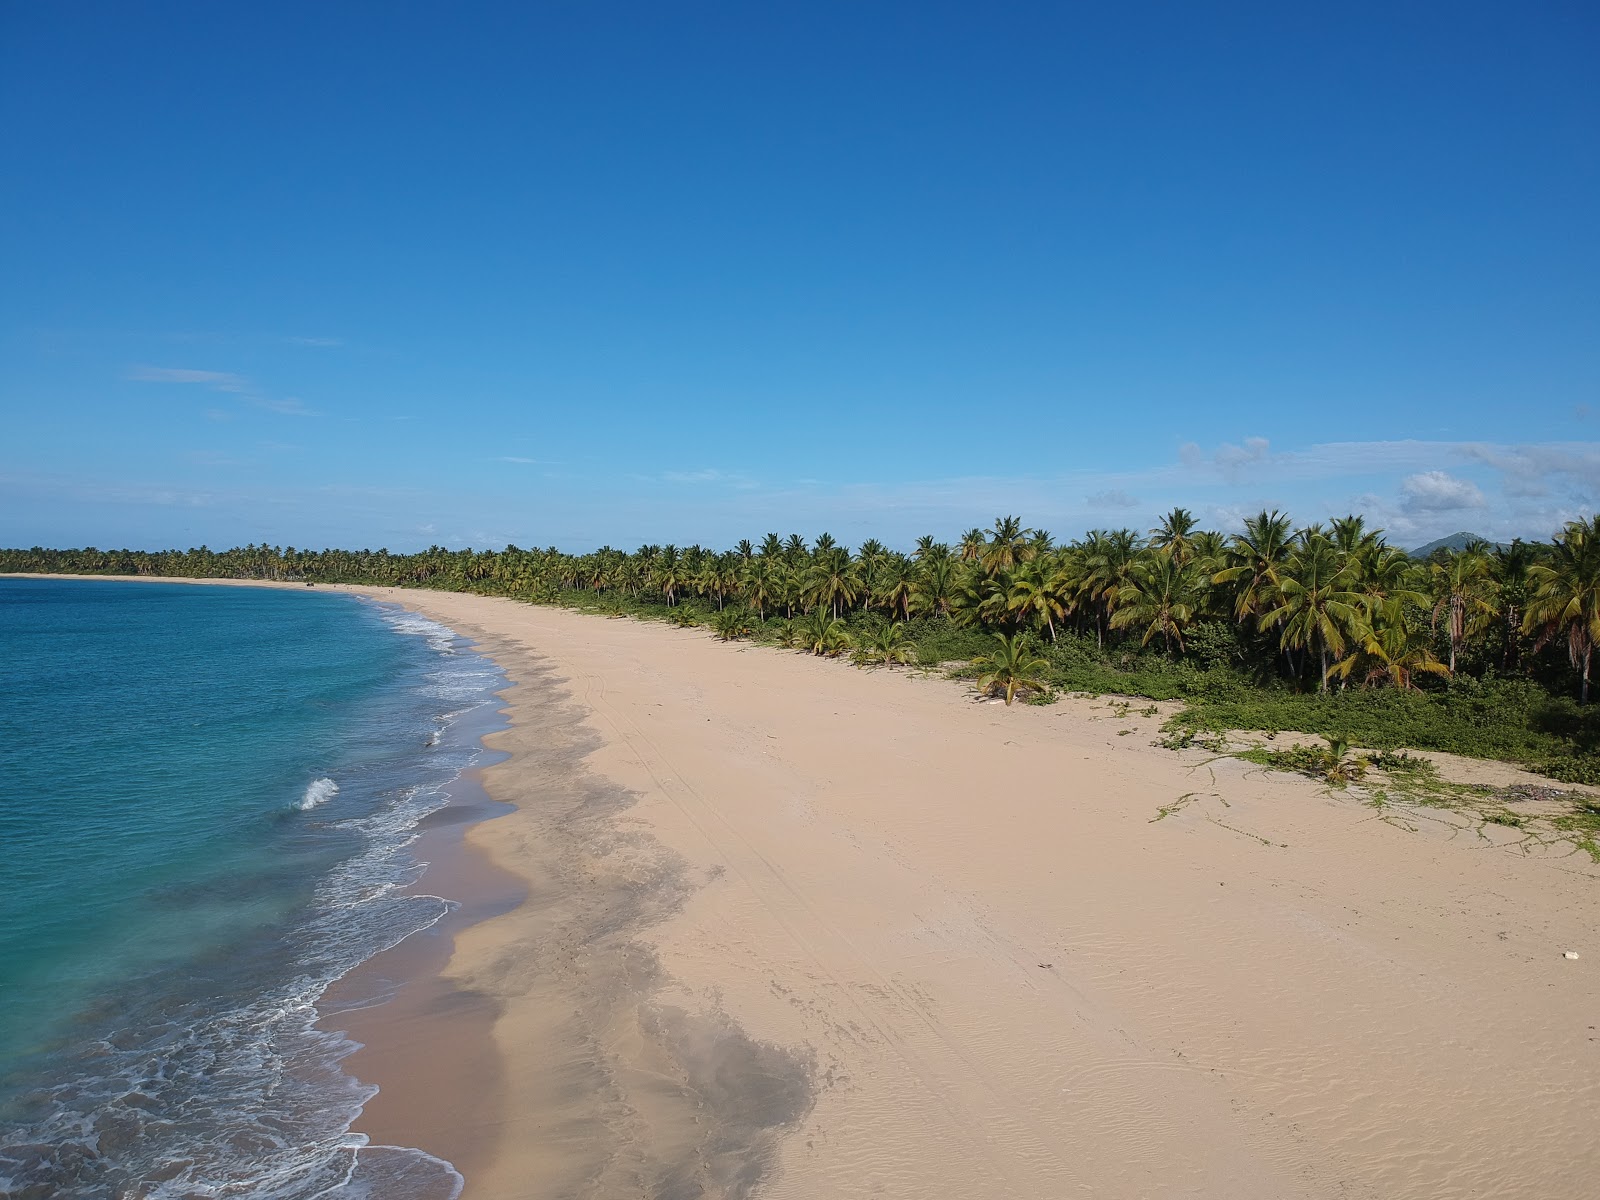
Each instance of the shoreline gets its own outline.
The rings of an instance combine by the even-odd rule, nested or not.
[[[328,586],[417,610],[469,639],[517,685],[505,698],[509,727],[484,739],[509,757],[482,770],[484,788],[516,812],[460,828],[462,844],[527,882],[523,904],[457,931],[440,980],[491,1007],[499,1111],[466,1179],[465,1200],[568,1194],[631,1196],[654,1191],[788,1197],[1031,1195],[1383,1196],[1586,1195],[1600,1159],[1587,1130],[1596,1099],[1600,868],[1550,847],[1519,846],[1513,830],[1469,830],[1439,822],[1404,828],[1303,778],[1147,746],[1150,722],[1069,702],[1042,709],[978,705],[948,682],[861,671],[762,647],[725,648],[705,635],[467,594]],[[450,1058],[447,1022],[419,1013],[422,1054]]]
[[[475,923],[509,913],[526,900],[525,883],[465,839],[472,826],[507,815],[509,807],[495,802],[482,787],[484,763],[465,771],[450,784],[448,805],[423,818],[410,851],[425,868],[406,893],[440,895],[452,902],[452,910],[438,922],[357,966],[329,988],[318,1003],[318,1027],[344,1034],[359,1046],[342,1064],[348,1074],[377,1088],[349,1130],[367,1137],[372,1147],[399,1146],[416,1149],[451,1164],[464,1177],[489,1153],[486,1141],[503,1088],[500,1062],[494,1052],[491,1030],[500,1013],[491,998],[452,986],[444,976],[461,932]],[[504,727],[503,689],[492,712],[466,734],[481,747],[485,735]]]
[[[486,748],[484,738],[506,727],[506,695],[517,683],[508,677],[480,715],[472,714],[454,737],[479,749],[481,761],[447,784],[447,804],[420,820],[411,852],[424,869],[401,894],[439,895],[453,905],[445,917],[363,962],[332,983],[318,1000],[316,1028],[349,1038],[358,1047],[339,1064],[346,1074],[377,1089],[348,1130],[367,1138],[369,1149],[404,1148],[449,1163],[460,1175],[472,1170],[485,1156],[499,1093],[496,1086],[501,1067],[490,1034],[498,1013],[491,999],[452,986],[444,975],[460,933],[471,925],[512,911],[527,898],[523,879],[494,863],[490,855],[467,840],[470,828],[513,811],[487,794],[482,781],[484,768],[505,757]],[[310,590],[302,583],[284,581],[61,574],[8,574],[1,577]],[[365,599],[342,585],[321,585],[321,590]],[[471,652],[493,662],[474,645]]]

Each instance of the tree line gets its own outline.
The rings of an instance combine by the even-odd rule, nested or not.
[[[1570,523],[1548,543],[1474,544],[1415,560],[1356,515],[1299,527],[1279,511],[1263,511],[1230,535],[1200,528],[1190,511],[1176,507],[1149,530],[1095,530],[1065,544],[1009,515],[947,544],[927,535],[906,553],[869,539],[853,551],[825,533],[813,540],[773,533],[726,550],[650,544],[629,552],[607,546],[585,554],[510,546],[500,551],[430,549],[415,554],[267,546],[159,551],[0,550],[0,570],[349,583],[469,590],[541,603],[572,603],[614,611],[659,608],[685,625],[703,620],[725,637],[762,636],[821,654],[855,653],[870,661],[902,661],[909,631],[943,627],[993,635],[1017,665],[1069,638],[1108,654],[1132,649],[1177,661],[1220,652],[1233,669],[1303,692],[1356,689],[1444,689],[1461,676],[1554,679],[1558,658],[1581,704],[1589,701],[1592,653],[1600,636],[1600,515]]]

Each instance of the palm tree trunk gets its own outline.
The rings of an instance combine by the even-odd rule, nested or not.
[[[1581,692],[1580,703],[1586,705],[1588,701],[1590,681],[1590,663],[1592,648],[1586,646],[1583,655]]]

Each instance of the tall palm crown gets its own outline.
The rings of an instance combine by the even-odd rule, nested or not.
[[[1266,607],[1257,620],[1260,631],[1281,627],[1283,645],[1312,650],[1320,655],[1321,668],[1319,688],[1326,691],[1330,655],[1342,655],[1348,638],[1359,633],[1364,624],[1364,598],[1356,589],[1352,570],[1326,535],[1314,534],[1299,544],[1279,570]]]
[[[1193,538],[1199,524],[1190,511],[1181,507],[1176,507],[1161,519],[1157,527],[1151,530],[1151,545],[1158,550],[1170,550],[1181,559],[1192,558],[1194,551]]]
[[[1276,510],[1269,512],[1263,510],[1257,517],[1246,519],[1242,533],[1233,536],[1228,556],[1230,565],[1212,577],[1215,584],[1235,584],[1235,616],[1241,621],[1262,611],[1278,584],[1280,568],[1287,559],[1295,540],[1290,519]]]
[[[1135,562],[1127,580],[1118,587],[1118,606],[1110,621],[1112,628],[1143,627],[1141,645],[1147,645],[1157,634],[1161,635],[1167,647],[1182,650],[1184,631],[1194,620],[1203,600],[1203,577],[1196,563],[1190,558],[1180,555],[1175,544]]]

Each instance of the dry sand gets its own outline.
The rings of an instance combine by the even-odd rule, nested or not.
[[[956,684],[713,642],[706,634],[455,594],[364,591],[416,607],[478,641],[520,685],[509,692],[511,728],[489,741],[513,756],[484,772],[487,789],[519,810],[467,833],[502,866],[530,881],[525,905],[461,932],[447,975],[461,989],[494,999],[504,1072],[493,1151],[468,1179],[467,1199],[751,1194],[775,1197],[1453,1197],[1594,1195],[1600,1164],[1592,1126],[1600,1110],[1599,870],[1582,854],[1525,853],[1441,823],[1407,832],[1307,780],[1150,747],[1153,723],[1083,702],[1040,708],[979,704]],[[1158,810],[1189,794],[1189,803],[1158,822]],[[429,1112],[412,1113],[425,1147]]]
[[[1600,871],[1582,853],[1526,852],[1460,823],[1420,821],[1409,831],[1308,780],[1149,746],[1157,721],[1082,700],[1038,709],[977,703],[957,684],[714,642],[705,634],[470,596],[352,588],[422,610],[478,641],[512,677],[508,729],[488,741],[512,756],[483,772],[489,792],[518,811],[468,829],[465,838],[526,883],[526,903],[457,932],[438,1015],[402,1023],[411,1042],[377,1065],[390,1137],[448,1146],[477,1126],[465,1200],[749,1195],[777,1197],[1587,1197],[1599,1188]],[[419,1056],[460,1053],[446,1026],[460,1009],[490,1015],[499,1068],[470,1095],[457,1070],[394,1078]]]

